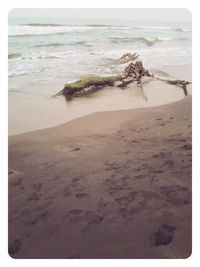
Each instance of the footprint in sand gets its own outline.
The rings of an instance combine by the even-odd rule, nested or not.
[[[78,198],[82,198],[88,196],[88,194],[83,192],[84,193],[77,193],[76,196]]]
[[[192,150],[192,145],[190,144],[185,144],[185,145],[180,148],[182,148],[186,150]]]
[[[174,233],[176,229],[176,227],[175,226],[163,224],[157,231],[149,236],[149,241],[150,239],[151,246],[155,246],[166,245],[170,244],[174,238]]]
[[[80,147],[75,147],[71,150],[74,151],[79,151],[80,149]]]

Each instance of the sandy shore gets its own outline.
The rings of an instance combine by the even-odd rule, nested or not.
[[[121,111],[101,112],[78,119],[57,127],[21,135],[9,137],[9,254],[15,258],[187,258],[191,253],[191,97],[187,97],[181,101],[158,107]]]

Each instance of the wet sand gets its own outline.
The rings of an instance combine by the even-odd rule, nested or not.
[[[123,111],[100,112],[77,119],[57,127],[16,136],[9,137],[9,254],[15,258],[188,258],[191,253],[191,164],[192,160],[191,133],[191,95],[182,100],[171,104],[155,107]]]
[[[63,96],[57,97],[50,97],[55,94],[61,89],[66,81],[60,81],[59,84],[57,80],[52,83],[50,89],[48,84],[42,87],[39,86],[30,90],[30,92],[16,92],[11,90],[9,94],[9,135],[14,135],[37,130],[57,126],[73,119],[85,116],[96,112],[116,110],[122,110],[157,106],[174,102],[180,100],[184,97],[184,93],[179,87],[159,81],[144,82],[143,85],[129,84],[125,90],[117,87],[107,87],[94,93],[87,97],[75,98],[71,101],[67,102]],[[182,79],[191,80],[191,65],[189,64],[178,66],[165,66],[160,70],[152,69],[151,72],[166,79]],[[191,94],[191,86],[188,86],[188,93]]]

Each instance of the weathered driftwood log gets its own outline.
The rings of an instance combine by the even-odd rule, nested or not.
[[[120,76],[111,76],[107,77],[93,76],[87,76],[89,77],[84,77],[76,82],[70,83],[65,84],[64,87],[57,95],[61,95],[62,94],[69,97],[69,98],[72,97],[84,95],[95,91],[102,88],[102,87],[109,86],[113,86],[115,82],[121,80],[122,77]]]
[[[135,62],[137,63],[132,63],[132,62],[125,68],[123,77],[121,83],[117,86],[120,87],[126,87],[128,83],[135,82],[139,84],[141,83],[141,79],[143,76],[152,77],[154,76],[147,71],[143,66],[142,62],[140,61]]]
[[[142,61],[136,61],[135,63],[131,62],[125,69],[122,75],[114,76],[103,77],[97,76],[92,76],[84,77],[76,82],[64,84],[64,88],[56,95],[64,95],[67,99],[71,99],[72,97],[81,96],[89,94],[106,86],[113,86],[115,85],[119,87],[126,87],[129,83],[134,82],[138,84],[142,84],[142,78],[146,76],[146,77],[150,77],[154,80],[158,80],[163,81],[176,86],[180,86],[184,91],[184,95],[188,95],[187,89],[187,85],[191,84],[191,82],[183,80],[167,80],[154,76],[154,74],[150,74],[148,70],[143,67]],[[132,54],[130,53],[125,53],[119,60],[122,64],[131,60],[136,60],[140,56],[136,53]]]

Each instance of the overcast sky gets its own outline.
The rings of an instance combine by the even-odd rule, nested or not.
[[[168,21],[191,21],[191,13],[186,9],[166,9],[168,8],[160,9],[161,8],[155,9],[151,8],[137,9],[107,9],[65,9],[27,9],[13,9],[9,14],[9,16],[16,17],[24,17],[33,18],[33,17],[40,18],[62,18],[97,19],[120,19],[135,20]]]

